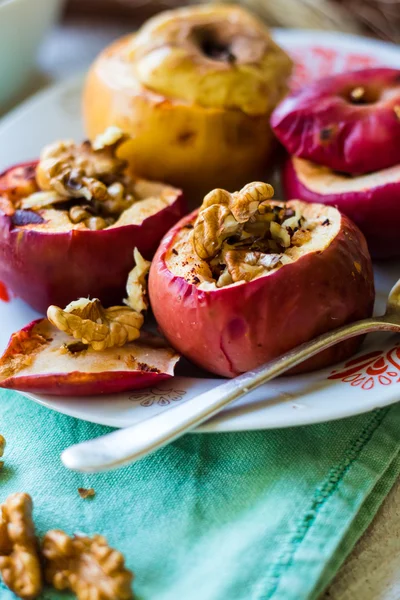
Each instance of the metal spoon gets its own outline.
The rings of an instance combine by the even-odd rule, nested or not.
[[[122,429],[90,441],[71,446],[62,453],[62,461],[67,468],[83,472],[98,472],[118,468],[138,460],[171,442],[215,415],[225,407],[258,387],[325,349],[347,339],[367,333],[383,331],[400,332],[400,279],[389,294],[385,315],[359,321],[331,331],[295,348],[282,356],[222,384],[169,410],[128,428]]]

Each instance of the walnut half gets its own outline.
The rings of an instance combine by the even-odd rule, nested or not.
[[[70,537],[61,530],[51,530],[44,536],[42,552],[46,560],[45,569],[46,581],[60,591],[69,589],[74,592],[79,600],[129,600],[133,599],[132,586],[133,574],[125,567],[124,558],[121,553],[109,547],[104,537],[96,535],[91,538],[83,536]]]
[[[144,320],[143,315],[125,306],[116,306],[104,309],[98,299],[91,300],[82,298],[69,304],[64,310],[54,305],[49,307],[47,313],[48,319],[54,326],[86,344],[91,346],[95,351],[101,351],[113,347],[120,347],[138,338]]]
[[[127,306],[114,306],[106,309],[102,306],[100,300],[83,298],[70,303],[64,310],[54,305],[48,308],[47,315],[48,319],[54,326],[72,336],[84,344],[89,345],[96,351],[100,351],[114,347],[120,347],[138,338],[144,321],[141,311],[146,310],[148,306],[147,293],[147,276],[151,263],[143,258],[136,247],[134,253],[135,266],[129,274],[126,287],[127,297],[124,301]]]
[[[42,577],[32,515],[32,501],[30,495],[23,493],[17,493],[8,497],[6,501],[0,506],[0,571],[5,584],[20,598],[24,600],[33,600],[39,596],[42,588]]]
[[[134,254],[135,266],[129,274],[126,287],[127,297],[124,301],[127,306],[138,312],[142,312],[148,308],[147,291],[147,275],[150,269],[151,262],[148,261],[143,258],[137,248],[134,248]]]
[[[193,244],[196,255],[205,260],[215,257],[221,249],[224,241],[228,238],[242,232],[244,224],[253,218],[256,213],[262,212],[264,203],[271,199],[274,193],[273,187],[269,184],[261,182],[254,182],[247,185],[238,192],[232,194],[222,189],[216,189],[212,191],[205,197],[194,225],[193,236]]]

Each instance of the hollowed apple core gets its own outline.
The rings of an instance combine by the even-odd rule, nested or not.
[[[97,352],[55,328],[46,318],[34,323],[12,336],[8,347],[0,361],[0,386],[13,388],[24,391],[36,391],[62,395],[66,392],[78,395],[87,395],[125,390],[150,385],[154,379],[160,380],[172,376],[174,367],[180,357],[160,338],[143,332],[140,338],[120,348],[113,348]]]
[[[297,231],[303,235],[304,241],[298,245],[291,244],[288,248],[279,247],[278,254],[267,250],[260,253],[254,247],[254,242],[247,245],[241,241],[237,246],[237,260],[245,259],[250,267],[261,256],[261,269],[246,269],[246,278],[229,284],[223,287],[239,285],[257,278],[272,274],[287,264],[294,263],[307,254],[322,252],[336,236],[340,227],[340,213],[333,208],[319,205],[309,205],[296,201],[291,201],[287,203],[271,202],[272,206],[285,208],[296,214],[296,218],[301,227],[296,227],[292,222],[292,228],[288,228],[291,235]],[[218,278],[214,273],[220,274],[221,268],[225,267],[218,258],[208,261],[200,259],[194,251],[192,240],[193,223],[188,223],[178,231],[171,246],[166,255],[166,265],[174,275],[184,278],[187,282],[205,290],[222,287],[218,282]],[[259,235],[256,241],[256,248],[266,246],[271,239],[270,233],[266,230],[264,240]],[[274,257],[275,261],[270,261],[270,266],[263,266],[269,264],[268,257]],[[235,250],[234,242],[231,247]]]

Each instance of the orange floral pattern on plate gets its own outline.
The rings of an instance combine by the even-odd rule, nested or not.
[[[400,347],[397,345],[387,351],[377,350],[363,355],[346,362],[342,370],[333,370],[328,379],[333,380],[340,379],[342,382],[349,383],[352,387],[359,386],[364,390],[370,390],[379,385],[389,385],[400,382]]]
[[[300,48],[290,51],[290,53],[295,63],[295,68],[291,84],[291,89],[296,89],[309,82],[317,78],[341,72],[373,67],[379,66],[380,62],[375,57],[357,53],[341,52],[335,49],[317,46],[310,46],[312,47]]]

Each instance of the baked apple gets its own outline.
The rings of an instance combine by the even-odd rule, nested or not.
[[[73,396],[107,394],[150,386],[172,376],[179,355],[160,338],[141,331],[144,320],[142,312],[147,309],[147,290],[146,277],[150,264],[135,250],[136,265],[129,275],[127,286],[128,295],[123,306],[103,307],[98,299],[81,298],[69,304],[65,309],[55,306],[50,306],[47,313],[48,318],[35,321],[20,331],[12,335],[8,346],[0,361],[0,387],[31,392]]]
[[[373,308],[374,288],[371,261],[363,234],[348,218],[332,207],[293,200],[286,203],[272,200],[273,190],[269,184],[254,182],[233,195],[219,188],[206,196],[200,210],[184,218],[165,236],[152,262],[149,279],[150,302],[161,330],[172,346],[195,363],[216,374],[232,377],[249,370],[320,334],[355,320],[370,316]],[[347,358],[357,350],[361,340],[354,338],[328,349],[300,366],[301,371],[324,367]]]
[[[88,75],[84,93],[83,110],[87,133],[92,140],[106,127],[116,124],[134,138],[126,152],[139,176],[164,181],[181,187],[200,203],[204,194],[219,184],[233,190],[250,180],[264,175],[273,144],[273,138],[269,123],[270,113],[287,91],[287,83],[292,67],[292,61],[272,39],[268,30],[262,22],[245,10],[237,6],[209,5],[182,8],[162,13],[151,19],[135,34],[120,39],[104,50],[94,63]]]
[[[39,161],[13,167],[0,177],[0,280],[12,291],[40,312],[44,312],[50,304],[64,305],[81,296],[97,297],[106,305],[115,304],[121,300],[127,275],[133,265],[133,250],[136,246],[146,258],[151,258],[164,234],[185,212],[181,191],[159,183],[137,179],[126,173],[126,162],[117,156],[120,147],[127,139],[117,128],[110,128],[91,145],[88,141],[76,146],[72,141],[61,141],[45,148]]]
[[[271,125],[276,135],[290,154],[313,161],[337,171],[354,174],[366,173],[383,169],[400,163],[400,148],[398,141],[400,134],[400,70],[389,68],[374,68],[335,75],[318,80],[287,96],[272,114]]]
[[[352,177],[332,170],[304,159],[294,157],[287,160],[282,172],[282,183],[286,197],[291,198],[295,197],[307,202],[315,202],[336,207],[354,221],[360,228],[366,237],[370,252],[375,258],[386,258],[400,254],[399,238],[400,212],[400,165],[372,173]]]

